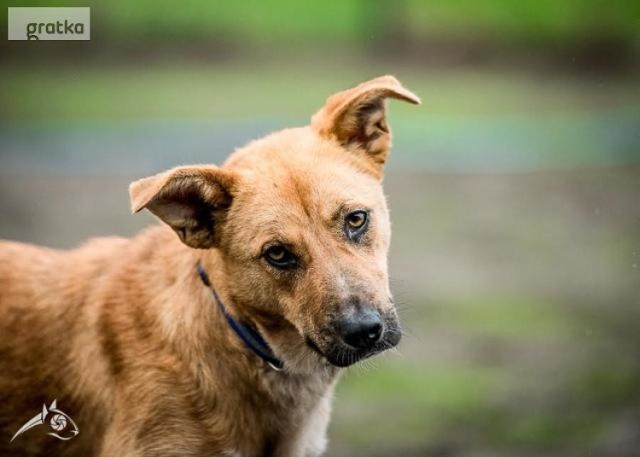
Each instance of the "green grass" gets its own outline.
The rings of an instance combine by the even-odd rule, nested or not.
[[[582,334],[585,322],[570,312],[566,307],[546,299],[527,296],[503,294],[462,298],[436,303],[430,307],[431,312],[427,318],[430,326],[446,326],[468,334],[500,338],[509,340],[530,341],[542,340],[547,341],[566,341]]]
[[[374,398],[378,401],[395,400],[398,391],[406,394],[414,408],[428,408],[441,413],[446,412],[455,414],[478,408],[483,405],[493,385],[497,382],[498,374],[490,370],[457,368],[439,369],[435,368],[429,369],[419,365],[415,365],[408,363],[393,362],[384,364],[374,369],[363,369],[359,372],[349,374],[341,385],[341,391],[353,399],[364,402]],[[393,389],[388,388],[393,385]]]
[[[602,427],[602,420],[593,414],[581,415],[538,415],[523,411],[517,415],[498,414],[484,418],[485,422],[482,427],[484,434],[492,444],[498,448],[528,450],[541,450],[553,448],[575,451],[582,449],[589,449],[597,439]]]
[[[627,39],[638,37],[640,10],[635,1],[603,2],[596,0],[564,0],[556,2],[493,0],[447,2],[443,0],[396,2],[391,10],[384,9],[384,3],[361,0],[326,0],[322,2],[298,2],[294,0],[272,0],[268,1],[246,0],[242,2],[212,2],[205,0],[193,0],[179,5],[167,0],[141,0],[134,2],[119,0],[104,2],[92,0],[23,0],[19,6],[91,6],[95,29],[115,41],[180,38],[185,39],[252,40],[272,43],[313,42],[333,42],[338,39],[350,42],[365,42],[379,36],[384,36],[385,27],[395,28],[394,20],[402,23],[406,34],[418,38],[431,35],[458,36],[472,34],[506,40],[525,40],[532,42],[556,40],[576,40],[596,33]],[[3,0],[0,4],[3,13],[12,3]]]
[[[362,368],[353,370],[341,381],[336,395],[337,417],[334,432],[341,440],[363,445],[371,442],[373,426],[375,429],[375,441],[387,445],[402,445],[419,444],[439,435],[446,426],[454,421],[467,416],[477,414],[489,405],[494,391],[502,382],[500,373],[490,369],[454,367],[426,367],[407,362],[390,361],[374,368]],[[380,427],[380,412],[384,412],[385,428]]]
[[[576,377],[573,381],[572,391],[576,402],[583,405],[587,405],[602,416],[621,408],[634,406],[630,401],[640,402],[640,373],[638,369],[637,362],[622,351],[613,357],[609,356],[608,360],[602,362],[598,365],[590,367]]]
[[[636,362],[615,357],[613,361],[598,362],[580,369],[560,382],[559,391],[551,395],[556,397],[556,407],[535,405],[525,406],[514,413],[496,408],[495,405],[483,412],[482,418],[475,421],[476,425],[480,424],[481,434],[495,447],[511,449],[545,449],[554,448],[588,452],[606,431],[612,417],[621,410],[637,410],[639,400],[640,368]]]
[[[412,9],[411,22],[415,34],[456,33],[462,35],[470,33],[500,37],[506,40],[575,40],[598,30],[602,33],[610,33],[615,36],[624,37],[637,36],[640,7],[632,2],[605,3],[594,0],[565,0],[550,2],[527,0],[514,2],[509,0],[466,0],[454,2],[439,0],[426,2],[419,0],[411,0]]]
[[[452,339],[464,340],[469,347],[461,350],[468,356],[461,358],[430,358],[423,363],[412,351],[406,354],[407,358],[388,358],[374,367],[364,367],[348,373],[339,386],[336,397],[336,416],[331,434],[339,441],[358,447],[370,446],[372,442],[408,448],[445,441],[449,435],[457,442],[460,433],[473,437],[477,446],[512,452],[553,450],[557,453],[592,449],[607,429],[611,415],[625,408],[632,408],[639,392],[640,369],[629,347],[617,347],[615,330],[568,306],[539,298],[505,294],[477,296],[433,303],[426,307],[418,307],[409,323],[409,338],[436,331],[446,331]],[[474,348],[483,346],[488,341],[510,351],[535,351],[536,357],[517,362],[512,359],[507,365],[473,358]],[[550,371],[544,365],[561,355],[560,360],[568,354],[577,356],[575,363]],[[587,339],[584,333],[586,326],[594,330]],[[536,358],[546,361],[536,368]],[[440,335],[440,344],[448,344]],[[434,348],[424,347],[427,353]]]
[[[423,99],[424,107],[415,107],[396,102],[392,107],[393,118],[406,129],[414,131],[416,127],[433,126],[446,135],[453,133],[438,125],[441,119],[464,116],[469,120],[509,115],[564,115],[569,117],[559,123],[572,122],[572,116],[600,109],[602,104],[601,86],[596,83],[569,81],[560,79],[543,84],[518,74],[485,72],[475,73],[442,70],[426,72],[416,68],[393,65],[355,65],[351,63],[333,70],[314,64],[289,62],[285,64],[277,62],[256,69],[241,65],[216,66],[199,64],[140,66],[53,66],[45,64],[4,68],[0,78],[0,98],[5,102],[0,118],[9,121],[112,121],[116,122],[154,119],[185,120],[220,118],[226,119],[282,116],[306,121],[313,112],[321,106],[328,95],[370,77],[392,72]],[[609,82],[606,91],[606,110],[637,109],[640,105],[640,95],[634,82]]]
[[[445,169],[471,167],[538,168],[547,166],[602,165],[638,162],[640,154],[635,137],[635,119],[640,113],[640,94],[634,81],[607,81],[604,96],[602,83],[558,78],[542,84],[522,74],[499,72],[472,72],[455,70],[423,71],[416,67],[347,63],[335,70],[313,63],[274,62],[257,68],[234,64],[216,66],[199,64],[136,66],[48,66],[43,64],[9,68],[0,75],[0,97],[4,102],[0,119],[8,128],[47,129],[93,129],[112,131],[136,127],[136,123],[170,122],[179,127],[189,123],[203,126],[214,123],[244,125],[257,122],[278,126],[305,125],[329,95],[380,74],[394,73],[423,99],[423,107],[393,101],[390,110],[390,119],[394,129],[396,153],[393,163],[403,167],[422,166]]]
[[[558,78],[541,83],[522,74],[489,71],[477,72],[454,70],[424,71],[418,67],[349,62],[335,70],[315,63],[271,62],[258,68],[235,64],[216,66],[199,64],[135,66],[49,66],[45,64],[7,68],[0,76],[0,97],[4,102],[0,120],[10,128],[23,126],[29,129],[100,129],[111,131],[136,127],[136,123],[171,122],[178,127],[190,123],[204,126],[210,123],[246,125],[258,122],[279,126],[305,125],[329,95],[380,74],[393,73],[423,99],[423,105],[418,107],[395,101],[391,103],[390,118],[395,134],[395,149],[403,153],[394,155],[393,163],[401,167],[423,166],[437,169],[476,168],[529,168],[606,165],[637,162],[640,158],[635,131],[635,120],[640,114],[640,93],[636,81],[610,80],[605,83]]]

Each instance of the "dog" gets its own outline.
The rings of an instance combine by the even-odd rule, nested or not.
[[[387,257],[390,240],[390,221],[381,182],[392,142],[386,115],[387,98],[418,104],[421,100],[391,76],[382,76],[331,96],[305,127],[286,129],[269,135],[233,152],[222,166],[204,165],[182,166],[131,183],[129,190],[133,213],[146,209],[163,222],[131,238],[99,238],[67,252],[13,242],[0,242],[0,432],[0,456],[165,456],[310,457],[324,453],[334,387],[344,368],[397,345],[402,335],[388,282]],[[9,442],[22,425],[54,400],[77,425],[77,437],[59,441],[34,427]]]

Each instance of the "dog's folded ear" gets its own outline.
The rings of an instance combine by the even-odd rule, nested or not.
[[[232,172],[214,166],[198,165],[178,167],[159,174],[132,182],[129,187],[132,211],[134,213],[146,208],[170,226],[185,244],[191,247],[204,249],[216,246],[219,236],[217,228],[224,221],[227,209],[231,206],[234,185],[236,180]]]
[[[420,100],[417,96],[402,86],[394,76],[382,76],[363,83],[355,87],[333,95],[328,98],[324,106],[312,117],[311,127],[322,136],[336,140],[343,146],[365,155],[372,161],[375,170],[379,173],[387,158],[391,145],[391,133],[386,118],[386,98],[393,98],[406,101],[414,104],[419,104]]]

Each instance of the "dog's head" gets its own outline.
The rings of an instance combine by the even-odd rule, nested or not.
[[[391,144],[391,136],[386,117],[386,98],[394,98],[418,104],[420,100],[391,76],[384,76],[331,96],[306,127],[284,130],[253,142],[233,154],[223,166],[185,166],[132,183],[130,190],[134,212],[146,208],[172,227],[186,245],[203,250],[202,260],[236,314],[257,326],[285,365],[300,367],[323,360],[341,368],[396,345],[401,334],[388,284],[387,255],[390,239],[389,216],[381,185],[383,169]]]

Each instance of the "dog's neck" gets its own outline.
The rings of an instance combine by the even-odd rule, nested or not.
[[[283,382],[290,380],[300,383],[307,379],[322,380],[324,384],[332,384],[339,370],[329,366],[314,354],[310,354],[303,340],[292,325],[267,313],[253,313],[248,317],[245,307],[236,302],[227,285],[234,281],[227,274],[220,256],[214,251],[196,251],[183,245],[168,230],[164,233],[171,236],[164,245],[176,260],[174,275],[164,294],[167,298],[160,305],[157,314],[166,335],[181,358],[188,363],[195,377],[206,379],[205,372],[216,372],[216,378],[223,374],[231,380],[238,377],[232,370],[243,370],[241,379],[248,379],[246,371],[252,376],[276,378]],[[200,261],[216,287],[216,291],[227,308],[235,316],[257,327],[269,343],[275,342],[278,356],[284,351],[285,370],[276,372],[250,350],[232,329],[212,296],[210,289],[204,286],[195,267]]]
[[[285,368],[283,362],[277,358],[269,345],[255,327],[233,316],[224,304],[201,262],[197,262],[196,269],[198,274],[202,281],[203,285],[211,291],[212,297],[229,326],[251,351],[271,368],[276,371],[281,371]]]

